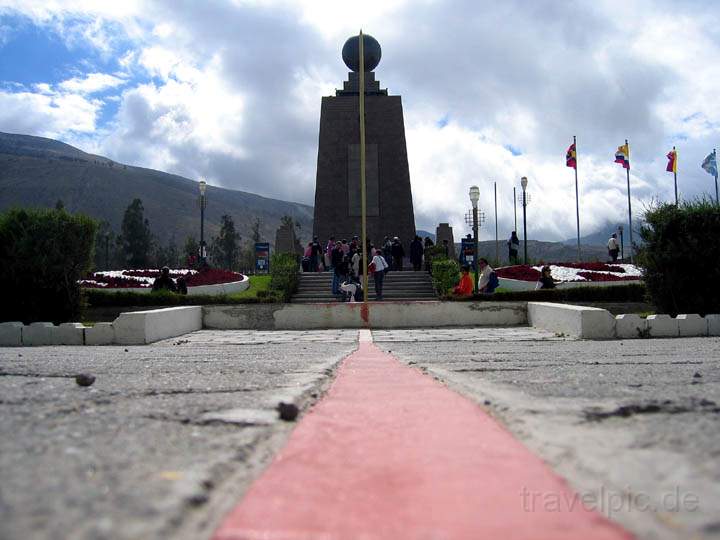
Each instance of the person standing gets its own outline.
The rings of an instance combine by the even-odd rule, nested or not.
[[[393,270],[402,271],[403,267],[403,259],[405,255],[404,249],[398,237],[394,237],[391,248],[391,252],[393,263]]]
[[[319,271],[319,266],[320,260],[322,253],[322,249],[318,240],[318,237],[314,237],[311,246],[310,269],[311,272]]]
[[[617,236],[614,232],[609,239],[607,244],[609,257],[610,257],[612,262],[617,262],[618,256],[620,249],[619,245],[617,241]]]
[[[335,296],[340,293],[339,286],[345,278],[347,272],[345,270],[348,264],[342,265],[345,256],[339,240],[331,252],[330,263],[333,269],[332,292]]]
[[[511,236],[507,243],[509,251],[509,260],[510,264],[519,264],[518,255],[520,244],[516,231],[512,231]]]
[[[383,283],[385,271],[390,267],[382,255],[380,250],[377,249],[370,265],[369,270],[373,275],[375,286],[375,300],[382,300]]]
[[[332,267],[332,252],[336,244],[334,236],[330,236],[330,237],[324,251],[323,258],[324,266],[326,270],[330,270]]]
[[[382,255],[386,262],[392,262],[392,241],[386,236],[383,241],[382,246]]]
[[[420,271],[422,264],[422,260],[424,251],[422,242],[419,236],[415,236],[415,238],[410,246],[410,259],[413,266],[413,271]]]

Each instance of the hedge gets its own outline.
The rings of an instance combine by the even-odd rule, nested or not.
[[[457,261],[443,257],[444,258],[434,259],[432,263],[432,279],[436,292],[442,297],[446,296],[453,287],[459,282],[460,276],[460,268]]]
[[[111,292],[99,289],[85,289],[83,293],[88,304],[93,307],[155,306],[211,305],[218,304],[242,304],[275,303],[282,301],[278,295],[268,291],[259,291],[257,297],[234,298],[228,295],[182,295],[166,291],[162,291],[150,293],[124,292]],[[260,292],[267,293],[262,296]]]
[[[560,302],[643,302],[647,300],[646,286],[642,283],[633,283],[628,285],[602,286],[595,287],[587,286],[558,289],[546,289],[523,291],[503,291],[492,294],[480,294],[469,297],[450,297],[449,300],[456,301],[537,301]]]
[[[296,255],[287,253],[277,253],[271,256],[270,267],[270,272],[271,278],[270,285],[270,289],[277,292],[281,299],[287,302],[297,290],[299,281],[299,263]]]
[[[717,313],[720,303],[720,207],[706,198],[682,203],[678,206],[667,203],[655,206],[645,213],[645,225],[639,230],[643,244],[638,253],[638,262],[644,269],[644,280],[653,303],[662,312],[674,315],[680,313]]]
[[[37,209],[11,209],[0,216],[0,281],[3,285],[4,300],[0,305],[0,321],[19,321],[26,323],[41,321],[57,323],[80,320],[82,307],[78,281],[91,268],[97,223],[87,216],[70,214],[63,210]]]

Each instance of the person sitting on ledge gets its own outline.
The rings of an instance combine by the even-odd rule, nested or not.
[[[177,288],[174,281],[172,279],[169,274],[169,268],[166,266],[162,268],[160,277],[156,278],[153,284],[152,291],[155,292],[163,290],[168,290],[173,292],[177,292]]]
[[[461,277],[459,282],[457,286],[453,289],[453,294],[464,297],[468,297],[472,295],[473,291],[473,281],[469,273],[469,265],[463,265],[461,269],[462,271]]]
[[[542,269],[540,278],[536,286],[536,290],[539,289],[551,289],[556,287],[555,283],[551,275],[551,271],[550,267],[546,265]]]
[[[492,294],[499,285],[499,281],[497,275],[491,266],[489,266],[487,259],[483,258],[479,258],[478,263],[480,270],[478,288],[479,293]]]

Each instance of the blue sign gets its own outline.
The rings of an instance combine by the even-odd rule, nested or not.
[[[255,268],[257,273],[269,273],[269,267],[270,247],[269,243],[255,243]]]
[[[461,241],[461,246],[459,260],[461,265],[468,265],[472,270],[476,270],[476,264],[474,250],[475,246],[474,239],[470,238],[463,238]]]

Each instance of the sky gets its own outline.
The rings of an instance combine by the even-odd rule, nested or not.
[[[699,167],[704,157],[720,143],[720,16],[711,1],[605,1],[366,0],[353,3],[335,0],[123,0],[0,0],[0,131],[50,137],[127,164],[153,168],[273,198],[313,204],[321,97],[331,95],[348,77],[340,52],[346,39],[361,29],[379,40],[383,57],[375,72],[382,88],[402,97],[416,227],[433,232],[438,222],[450,222],[457,238],[470,231],[463,218],[470,207],[467,191],[472,184],[481,187],[480,208],[486,217],[480,239],[494,239],[494,187],[496,183],[499,235],[504,239],[514,227],[513,186],[520,192],[520,177],[528,177],[528,237],[549,240],[573,238],[576,233],[574,173],[565,163],[565,151],[577,135],[581,235],[628,219],[626,170],[613,162],[616,148],[629,139],[633,219],[657,202],[674,200],[673,175],[665,171],[669,149],[678,147],[678,189],[683,200],[715,195],[714,178]],[[522,209],[517,205],[518,227],[522,230]]]

